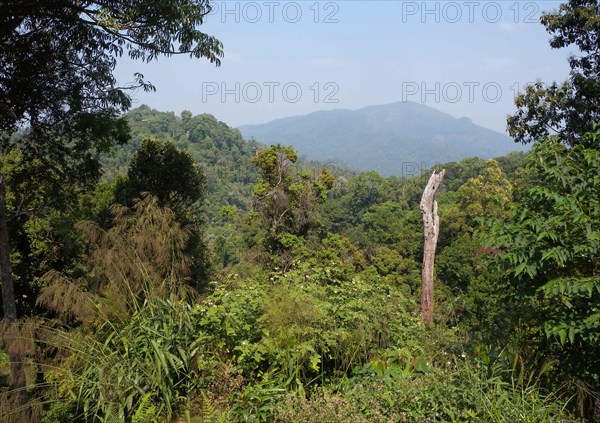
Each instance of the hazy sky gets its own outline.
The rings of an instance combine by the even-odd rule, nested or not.
[[[402,101],[415,101],[439,109],[456,117],[468,116],[475,123],[504,132],[506,115],[514,111],[514,95],[526,82],[564,80],[568,74],[568,50],[550,50],[548,42],[550,36],[539,22],[540,11],[557,9],[559,2],[495,1],[308,1],[215,1],[213,12],[202,29],[224,42],[225,56],[220,67],[186,57],[163,58],[150,64],[122,60],[116,72],[121,82],[131,81],[133,72],[139,71],[158,88],[155,93],[136,93],[136,105],[145,104],[162,111],[210,113],[231,126],[266,122],[277,118],[336,108],[358,109],[364,106]]]

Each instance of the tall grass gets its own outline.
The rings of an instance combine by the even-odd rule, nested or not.
[[[161,208],[154,197],[147,195],[136,202],[131,210],[120,206],[113,206],[113,225],[108,231],[84,221],[77,226],[89,240],[88,276],[73,281],[56,271],[46,275],[47,287],[43,288],[37,303],[55,312],[61,322],[42,321],[40,333],[22,331],[3,337],[4,348],[24,348],[30,360],[38,365],[30,366],[36,373],[43,374],[43,380],[28,380],[28,390],[43,391],[35,403],[40,404],[52,403],[46,413],[46,421],[152,421],[152,419],[169,419],[181,407],[189,391],[195,389],[195,358],[202,338],[190,301],[194,295],[186,282],[189,279],[191,258],[183,253],[192,231],[180,226],[169,208]],[[20,410],[5,410],[0,421],[19,420]],[[21,329],[29,326],[20,321]],[[151,420],[146,419],[149,414],[154,414]]]

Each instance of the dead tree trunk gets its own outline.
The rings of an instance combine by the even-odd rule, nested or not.
[[[422,214],[424,225],[424,247],[422,269],[422,287],[420,305],[420,312],[422,321],[426,324],[431,324],[433,315],[434,290],[433,281],[435,256],[437,243],[439,232],[439,220],[437,204],[435,200],[435,196],[440,186],[444,176],[445,169],[438,173],[434,171],[430,178],[424,191],[422,197],[420,204],[420,210]]]

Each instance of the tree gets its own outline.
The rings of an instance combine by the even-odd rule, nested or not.
[[[134,155],[130,163],[127,178],[122,187],[118,189],[119,193],[116,197],[127,203],[132,199],[140,196],[141,192],[148,192],[157,197],[161,206],[168,206],[176,210],[183,208],[188,208],[202,199],[202,195],[206,184],[204,175],[189,153],[180,150],[171,142],[161,142],[155,139],[149,138],[142,141],[141,145]]]
[[[188,0],[135,2],[86,0],[44,1],[9,0],[4,2],[0,23],[0,150],[3,155],[19,149],[25,161],[39,160],[49,172],[61,175],[63,180],[88,188],[99,178],[98,152],[107,151],[112,145],[126,142],[129,137],[127,122],[118,115],[132,105],[128,90],[136,88],[152,90],[153,86],[145,82],[141,74],[135,74],[135,84],[120,86],[113,75],[117,59],[126,53],[130,58],[145,61],[176,54],[187,54],[195,58],[203,57],[218,65],[222,44],[216,39],[196,29],[210,11],[209,0]],[[4,317],[8,322],[17,319],[11,270],[7,217],[9,210],[0,210],[0,257],[3,293]],[[5,198],[6,178],[3,173],[0,177],[0,200]]]
[[[586,141],[583,134],[592,130],[592,123],[600,121],[600,45],[597,34],[600,30],[600,6],[597,0],[569,0],[556,11],[543,14],[540,20],[552,37],[550,44],[552,48],[576,47],[583,54],[569,58],[571,70],[569,79],[563,83],[554,82],[548,86],[540,81],[525,87],[525,92],[516,98],[517,112],[508,118],[508,132],[517,142],[526,143],[541,140],[548,136],[557,133],[562,142],[572,146]]]
[[[436,278],[457,294],[457,299],[462,305],[454,308],[455,316],[460,316],[463,327],[468,327],[472,339],[479,339],[487,344],[494,346],[506,337],[500,337],[503,322],[499,321],[503,316],[502,296],[505,290],[498,290],[492,282],[497,275],[491,273],[479,237],[475,234],[480,225],[481,219],[494,217],[499,218],[506,215],[512,199],[512,185],[504,175],[497,160],[480,161],[483,166],[479,171],[479,175],[473,176],[458,186],[454,180],[455,191],[445,191],[440,198],[440,213],[444,218],[444,224],[440,230],[438,248],[440,252],[436,256]]]
[[[208,0],[191,0],[139,2],[107,1],[38,1],[10,0],[2,5],[4,12],[0,20],[0,61],[3,65],[0,70],[0,147],[3,155],[14,149],[22,151],[24,161],[41,160],[49,172],[57,172],[70,182],[89,187],[100,177],[96,152],[108,151],[111,145],[126,142],[129,137],[127,122],[118,115],[132,104],[126,90],[135,88],[154,89],[136,73],[136,84],[120,87],[113,74],[117,59],[126,53],[133,59],[149,61],[165,55],[186,54],[196,58],[204,57],[218,65],[222,54],[220,41],[197,30],[210,10]],[[8,229],[6,219],[0,219],[0,240],[7,240]],[[9,245],[3,245],[0,251],[9,255]],[[5,311],[5,318],[14,319],[16,315]],[[3,281],[3,286],[12,285],[11,277]],[[5,175],[0,175],[0,188],[4,187]],[[4,303],[15,301],[9,297]],[[20,129],[22,134],[14,135]]]
[[[193,348],[188,348],[189,342],[195,345],[199,328],[188,325],[193,314],[191,304],[197,297],[186,283],[190,276],[192,257],[185,253],[191,231],[179,223],[174,212],[167,207],[161,207],[155,197],[145,194],[142,199],[137,199],[131,208],[115,204],[111,209],[114,225],[107,231],[92,222],[81,221],[77,225],[89,243],[89,253],[84,261],[90,272],[79,278],[57,272],[50,272],[44,277],[48,280],[37,301],[52,311],[66,323],[76,323],[80,330],[59,330],[60,343],[50,341],[53,357],[52,376],[54,388],[68,393],[61,399],[62,407],[74,411],[70,418],[53,417],[53,421],[138,421],[133,414],[151,397],[157,408],[152,410],[152,417],[163,416],[167,421],[173,411],[171,407],[179,403],[193,386],[184,380],[194,380],[193,368],[184,363],[197,361]],[[152,360],[159,355],[167,360],[158,364]],[[182,328],[186,336],[173,337]],[[45,330],[57,331],[55,327],[49,326]]]
[[[368,235],[370,240],[380,244],[391,246],[395,244],[399,241],[399,237],[406,223],[403,219],[407,211],[397,202],[387,201],[380,204],[372,205],[363,215],[362,221],[364,224],[364,230]]]
[[[183,112],[182,110],[180,117],[183,123],[187,123],[192,117],[192,112],[191,112],[188,110],[184,110]]]
[[[184,226],[188,226],[190,231],[190,239],[185,248],[185,252],[193,257],[191,281],[198,290],[204,283],[208,282],[209,264],[204,243],[202,239],[202,230],[203,223],[200,217],[200,210],[206,185],[206,180],[202,171],[188,152],[180,150],[171,142],[162,142],[150,138],[144,140],[130,162],[127,178],[119,183],[115,190],[115,196],[117,201],[127,206],[132,206],[146,193],[156,197],[160,206],[170,208],[175,213],[178,223]]]
[[[434,266],[436,249],[439,232],[439,226],[438,205],[434,198],[444,178],[445,170],[438,172],[433,172],[424,190],[420,206],[424,224],[424,244],[422,274],[422,285],[420,307],[421,317],[424,323],[429,324],[432,322],[433,314],[433,286]]]
[[[118,58],[126,52],[130,58],[147,61],[176,54],[186,54],[196,58],[204,57],[219,65],[222,43],[197,29],[211,9],[208,0],[193,0],[126,2],[121,0],[45,1],[8,0],[3,3],[3,14],[0,21],[0,55],[3,65],[0,71],[0,129],[8,135],[26,122],[36,129],[40,126],[65,125],[66,121],[82,115],[102,111],[108,116],[114,116],[113,112],[126,110],[131,103],[123,88],[135,87],[119,87],[112,73]],[[136,87],[151,89],[140,74],[136,74]]]
[[[473,226],[474,220],[479,217],[488,217],[501,215],[505,212],[503,203],[510,201],[512,188],[510,181],[504,177],[502,170],[499,164],[496,160],[487,160],[486,166],[481,175],[471,178],[464,183],[458,190],[459,207],[469,221],[469,226]]]
[[[444,179],[444,185],[448,191],[455,191],[470,178],[476,177],[482,173],[485,167],[485,160],[475,157],[469,157],[471,158],[466,158],[457,163],[453,162],[444,164],[443,166],[446,171]]]
[[[326,197],[327,191],[331,189],[335,179],[328,169],[323,169],[319,175],[311,175],[306,172],[295,172],[294,165],[297,159],[297,155],[293,148],[280,145],[274,145],[257,152],[252,161],[260,170],[260,177],[254,187],[254,208],[260,215],[263,227],[268,231],[264,241],[265,245],[269,253],[282,254],[289,248],[284,241],[286,235],[305,236],[311,228],[315,227],[319,223],[317,207]]]
[[[550,345],[545,347],[540,356],[560,357],[557,374],[568,375],[592,386],[597,386],[600,357],[597,350],[600,339],[600,198],[598,194],[600,190],[600,126],[594,125],[594,131],[583,136],[583,142],[573,147],[564,146],[564,141],[554,136],[535,143],[528,159],[528,168],[537,183],[516,193],[515,202],[508,216],[490,220],[481,234],[498,265],[506,271],[508,277],[501,282],[511,285],[515,303],[528,313],[527,320],[530,333],[534,329],[547,336]]]
[[[82,184],[79,178],[88,179],[82,175],[78,175],[55,168],[50,170],[44,161],[25,156],[21,150],[13,150],[8,154],[0,156],[0,172],[5,178],[5,207],[12,253],[11,257],[12,277],[16,281],[15,286],[16,311],[18,315],[28,315],[35,312],[35,300],[43,274],[52,269],[65,270],[75,262],[84,245],[77,241],[80,237],[73,228],[73,223],[82,218],[86,211],[83,199],[91,188],[91,184]]]
[[[135,312],[144,307],[145,301],[152,302],[158,299],[183,299],[194,295],[184,283],[190,276],[193,258],[186,252],[186,245],[190,242],[191,230],[177,221],[176,215],[169,207],[162,207],[156,197],[148,194],[136,199],[131,208],[116,204],[111,207],[113,226],[106,231],[93,222],[86,221],[78,222],[77,226],[90,244],[90,253],[85,262],[92,272],[76,280],[71,280],[70,276],[57,272],[49,272],[45,277],[49,283],[42,289],[37,301],[56,313],[67,322],[78,321],[94,325],[105,319],[114,323],[125,321]],[[71,301],[63,301],[66,295]]]
[[[373,171],[363,172],[349,181],[349,189],[351,196],[349,200],[353,216],[359,218],[371,205],[384,202],[389,193],[389,185],[387,180],[378,173]]]

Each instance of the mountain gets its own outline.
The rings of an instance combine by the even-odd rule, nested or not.
[[[467,118],[457,118],[421,104],[410,102],[398,102],[390,104],[371,106],[356,110],[339,109],[315,112],[307,115],[282,118],[265,124],[240,126],[239,129],[246,140],[252,138],[266,144],[280,143],[293,146],[301,153],[312,159],[326,162],[336,160],[341,161],[358,170],[375,170],[385,175],[401,175],[410,170],[428,168],[435,164],[461,160],[466,157],[490,158],[504,155],[511,151],[524,150],[523,146],[516,144],[506,135],[477,125]]]

